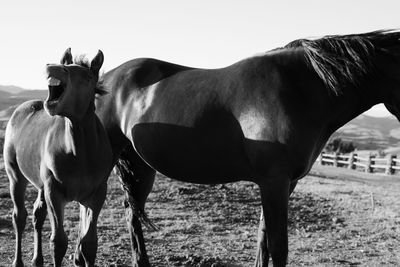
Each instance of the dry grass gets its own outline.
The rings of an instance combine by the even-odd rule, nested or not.
[[[290,201],[289,237],[290,243],[289,266],[395,266],[400,264],[400,203],[397,198],[400,191],[400,178],[383,178],[371,177],[363,178],[365,174],[343,171],[334,179],[307,177],[300,182]],[[216,266],[253,266],[260,207],[260,200],[257,186],[244,182],[233,184],[212,186],[185,184],[159,176],[147,203],[147,211],[152,221],[160,227],[159,231],[145,231],[148,251],[153,266]],[[115,176],[109,179],[108,197],[99,220],[99,246],[97,266],[130,266],[130,245],[125,223],[122,192]],[[11,220],[12,205],[8,192],[8,182],[3,169],[0,169],[0,259],[2,266],[9,266],[13,258],[14,236]],[[64,265],[72,267],[72,254],[77,233],[78,209],[76,202],[67,205],[65,226],[70,242]],[[24,260],[27,265],[32,255],[33,245],[32,226],[28,221],[24,237]],[[51,263],[48,240],[50,227],[47,220],[44,231],[44,249],[46,265]],[[30,213],[37,192],[29,186],[27,194],[27,206]],[[337,176],[336,168],[317,169],[319,176],[329,177]]]

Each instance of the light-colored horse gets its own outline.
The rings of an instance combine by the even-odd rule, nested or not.
[[[112,167],[111,148],[105,130],[94,112],[95,108],[94,102],[96,93],[102,93],[98,86],[99,72],[103,62],[103,55],[100,50],[90,64],[83,59],[78,62],[73,63],[70,49],[66,50],[61,60],[61,64],[48,64],[46,68],[49,93],[46,101],[29,101],[22,104],[16,109],[7,125],[4,146],[4,155],[5,167],[9,178],[11,197],[14,203],[13,222],[16,234],[16,246],[14,266],[23,266],[21,251],[21,240],[26,221],[27,213],[24,205],[25,191],[28,182],[32,183],[38,190],[38,196],[33,208],[34,246],[33,266],[43,266],[43,261],[41,241],[42,237],[41,231],[47,212],[49,213],[52,231],[50,240],[52,244],[54,265],[60,267],[67,248],[67,237],[63,228],[64,207],[66,203],[74,200],[80,202],[80,228],[79,239],[75,256],[75,263],[80,266],[94,266],[97,247],[97,234],[96,229],[97,219],[105,199],[106,193],[106,182]]]
[[[104,83],[111,93],[99,100],[97,113],[109,135],[115,157],[119,156],[122,149],[126,149],[122,156],[132,172],[119,168],[134,201],[134,212],[130,214],[133,263],[138,266],[149,266],[141,229],[136,210],[143,209],[148,194],[151,190],[156,170],[172,178],[187,182],[208,184],[223,183],[245,180],[252,181],[260,186],[263,215],[260,222],[256,266],[266,266],[271,255],[274,266],[285,266],[288,250],[287,219],[289,195],[299,179],[306,175],[329,137],[334,131],[356,116],[378,103],[385,103],[390,112],[400,118],[400,31],[379,31],[364,34],[337,36],[329,36],[314,40],[297,40],[282,48],[276,49],[261,55],[245,59],[225,68],[211,70],[190,68],[152,59],[138,59],[127,62],[104,75]]]

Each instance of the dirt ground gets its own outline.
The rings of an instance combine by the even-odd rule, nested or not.
[[[397,196],[400,191],[400,177],[378,177],[341,169],[318,167],[312,171],[315,176],[308,176],[300,181],[290,201],[289,226],[289,266],[400,266],[400,202]],[[252,266],[254,261],[257,231],[260,211],[260,200],[258,188],[254,184],[246,182],[212,186],[190,184],[173,181],[159,175],[148,201],[146,209],[149,217],[161,229],[157,231],[144,230],[150,260],[153,266]],[[109,180],[108,196],[100,216],[98,225],[99,247],[96,265],[101,266],[130,266],[130,244],[125,222],[122,191],[116,178],[112,176]],[[12,263],[14,248],[14,235],[11,219],[12,205],[8,189],[8,181],[0,162],[0,266],[8,266]],[[64,262],[64,266],[73,266],[72,255],[77,235],[78,213],[78,203],[70,203],[66,209],[65,228],[69,238],[69,246]],[[24,262],[28,266],[33,252],[33,231],[29,216],[23,243]],[[51,265],[49,246],[50,227],[47,219],[44,229],[44,244],[45,266]],[[27,208],[30,213],[36,194],[34,188],[29,187],[27,193]]]

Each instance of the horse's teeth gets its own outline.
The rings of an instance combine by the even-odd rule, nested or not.
[[[49,77],[48,80],[48,85],[51,86],[59,86],[61,83],[61,81],[53,77]]]

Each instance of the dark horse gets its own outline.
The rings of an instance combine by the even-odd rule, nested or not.
[[[260,222],[256,266],[267,266],[270,254],[274,266],[284,266],[287,260],[288,246],[287,225],[288,199],[298,180],[306,175],[331,134],[345,123],[378,103],[384,103],[390,112],[400,118],[400,31],[377,31],[363,34],[336,36],[328,36],[314,40],[303,39],[294,41],[285,46],[260,55],[248,58],[221,69],[196,69],[148,58],[138,59],[127,62],[105,74],[103,82],[110,92],[97,103],[97,112],[109,135],[115,158],[122,157],[117,166],[130,194],[132,210],[130,217],[133,264],[137,266],[149,266],[139,218],[144,208],[145,201],[152,187],[155,170],[177,180],[194,183],[209,184],[225,183],[243,180],[255,182],[260,187],[263,213]]]

